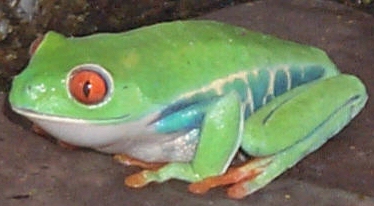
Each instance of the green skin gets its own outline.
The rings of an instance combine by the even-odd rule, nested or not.
[[[244,164],[248,171],[261,171],[253,178],[241,181],[239,186],[245,191],[230,197],[239,198],[251,193],[262,187],[302,158],[319,147],[340,130],[362,109],[367,99],[365,87],[358,78],[340,73],[324,52],[315,48],[286,41],[230,25],[209,21],[178,21],[143,28],[120,34],[99,34],[81,38],[66,38],[54,32],[47,33],[24,71],[15,78],[10,95],[10,102],[14,110],[28,117],[61,140],[73,144],[112,153],[126,154],[148,162],[166,161],[170,163],[156,171],[143,170],[141,186],[153,181],[161,182],[173,178],[194,182],[225,173],[239,148],[254,157],[262,157],[258,161]],[[67,87],[71,70],[79,65],[101,65],[108,74],[107,83],[110,89],[104,101],[94,105],[85,105],[73,98]],[[157,138],[178,137],[182,136],[196,143],[183,142],[183,146],[192,146],[192,151],[178,153],[181,157],[166,159],[157,153],[142,156],[129,148],[134,147],[142,151],[162,143]],[[106,127],[90,134],[79,134],[78,129],[87,127],[91,129]],[[118,130],[117,126],[127,128],[120,137],[108,136]],[[293,74],[296,80],[308,79],[298,85],[294,85]],[[58,125],[70,131],[56,132]],[[151,136],[152,142],[142,141],[144,136]],[[297,68],[311,69],[302,74]]]

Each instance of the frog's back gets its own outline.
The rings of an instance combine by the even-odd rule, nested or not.
[[[325,68],[329,71],[336,72],[335,67],[328,58],[323,51],[315,48],[281,40],[270,36],[254,32],[238,27],[216,22],[208,21],[179,21],[181,22],[166,23],[141,29],[141,32],[134,31],[127,33],[132,41],[140,43],[131,48],[139,51],[137,53],[142,55],[140,69],[138,75],[138,81],[150,81],[158,85],[149,85],[150,92],[154,92],[154,88],[158,88],[162,87],[166,88],[180,89],[177,93],[179,94],[202,87],[218,79],[243,71],[250,71],[266,69],[276,69],[280,67],[287,67],[291,68],[310,66],[320,66]],[[145,77],[144,75],[148,75],[155,72],[155,75]]]
[[[130,31],[125,33],[112,35],[111,41],[105,42],[103,37],[110,34],[102,34],[92,38],[103,39],[100,45],[105,45],[113,49],[118,49],[122,50],[115,65],[123,65],[123,70],[117,78],[128,79],[140,86],[143,93],[156,102],[158,98],[168,101],[181,94],[190,92],[203,87],[218,79],[226,78],[231,75],[238,74],[244,71],[251,71],[255,73],[261,70],[272,70],[280,67],[295,68],[299,67],[316,66],[322,67],[332,74],[337,72],[334,65],[323,51],[315,48],[281,40],[277,38],[250,31],[246,29],[212,21],[178,21],[159,24]]]

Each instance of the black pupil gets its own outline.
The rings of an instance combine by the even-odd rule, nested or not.
[[[89,97],[92,86],[92,85],[90,81],[86,81],[83,86],[83,92],[85,96],[86,97],[88,98]]]

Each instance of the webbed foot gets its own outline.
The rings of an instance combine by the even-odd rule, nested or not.
[[[264,171],[267,166],[271,163],[272,159],[269,157],[265,157],[263,158],[257,158],[250,161],[239,167],[231,168],[224,174],[219,176],[209,177],[197,182],[191,183],[188,188],[190,192],[197,194],[204,194],[209,190],[215,187],[227,185],[231,185],[227,191],[229,197],[232,198],[238,199],[242,198],[248,194],[248,189],[243,186],[243,184],[255,178]]]

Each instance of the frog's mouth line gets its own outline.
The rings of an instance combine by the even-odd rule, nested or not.
[[[84,124],[90,123],[91,124],[110,124],[118,122],[123,122],[130,118],[130,114],[104,119],[81,119],[68,117],[60,116],[45,114],[38,113],[32,110],[14,107],[12,107],[12,110],[19,114],[28,118],[32,120],[38,119],[41,120],[55,122],[67,123]]]

